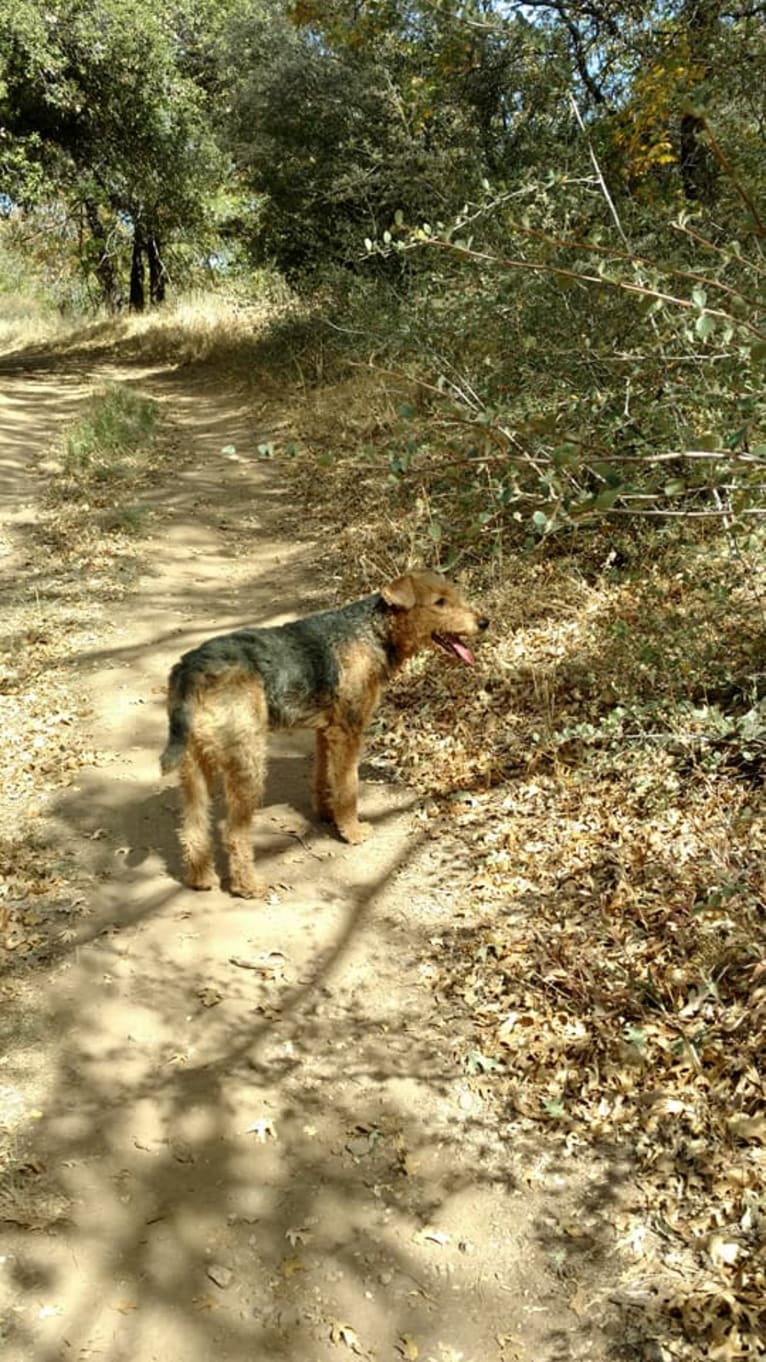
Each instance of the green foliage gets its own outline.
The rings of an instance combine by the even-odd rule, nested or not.
[[[216,191],[227,170],[218,153],[213,124],[215,83],[208,68],[210,50],[224,17],[219,0],[185,0],[181,15],[176,4],[101,0],[95,5],[78,0],[55,0],[44,8],[28,0],[19,7],[0,0],[0,164],[4,173],[4,190],[17,206],[49,213],[51,202],[63,203],[70,228],[68,248],[77,252],[84,274],[96,278],[105,300],[115,307],[122,301],[133,243],[139,234],[163,245],[192,232],[202,246],[210,223]]]
[[[271,259],[295,278],[329,264],[390,274],[398,283],[418,269],[412,258],[365,254],[364,240],[383,240],[396,224],[450,221],[486,178],[494,194],[524,195],[526,174],[540,182],[542,166],[565,176],[578,164],[580,229],[594,219],[594,180],[581,177],[589,162],[574,149],[571,98],[574,94],[613,189],[664,210],[681,193],[690,204],[725,198],[732,184],[703,133],[712,112],[724,146],[736,146],[739,165],[750,182],[760,177],[764,34],[758,19],[723,19],[716,5],[604,3],[551,6],[471,0],[424,0],[419,4],[300,0],[102,0],[0,1],[0,167],[5,191],[17,206],[63,204],[68,229],[57,238],[113,308],[126,299],[128,267],[148,248],[158,253],[153,298],[208,258],[225,270],[247,250],[261,263]],[[712,338],[715,320],[704,312],[696,321],[699,340]]]
[[[0,345],[5,346],[17,330],[21,333],[32,317],[45,317],[55,311],[55,299],[52,295],[51,280],[43,268],[23,256],[17,248],[7,223],[0,223]]]
[[[570,5],[566,32],[552,9],[531,22],[522,7],[448,3],[354,5],[303,0],[288,9],[295,29],[264,11],[237,31],[237,51],[247,54],[231,101],[246,173],[259,199],[251,243],[295,277],[320,265],[340,304],[336,319],[358,357],[360,345],[419,385],[425,401],[414,416],[403,416],[390,461],[391,475],[438,498],[430,536],[444,523],[460,551],[499,549],[506,537],[531,547],[617,517],[740,521],[750,530],[760,514],[764,482],[762,364],[763,225],[756,206],[765,178],[745,130],[764,118],[763,83],[743,79],[743,61],[766,71],[765,35],[745,19],[724,25],[715,6]],[[338,289],[338,265],[393,281],[396,290]]]
[[[40,467],[48,478],[43,514],[37,539],[63,561],[104,564],[116,554],[116,579],[133,570],[138,558],[126,542],[142,534],[151,513],[140,500],[142,491],[156,478],[160,469],[178,464],[178,452],[168,434],[160,429],[158,403],[124,384],[114,383],[94,392],[78,418],[64,432],[57,456]]]
[[[404,83],[416,79],[417,65],[410,53],[405,59],[393,39],[377,42],[373,48],[340,46],[336,51],[316,42],[311,34],[255,12],[235,27],[231,36],[240,74],[232,92],[232,129],[244,175],[258,200],[249,233],[255,256],[271,258],[293,279],[331,261],[357,269],[371,268],[364,249],[364,237],[381,233],[398,210],[417,217],[437,199],[455,210],[471,190],[478,188],[476,135],[464,113],[455,103],[444,103],[421,117],[405,106]]]
[[[402,416],[389,471],[437,497],[428,534],[483,553],[507,539],[532,547],[619,516],[756,522],[766,467],[763,384],[763,168],[750,129],[763,123],[766,61],[764,26],[744,18],[723,23],[715,5],[570,4],[565,24],[555,7],[432,0],[416,5],[217,0],[125,4],[123,0],[55,0],[51,7],[0,0],[6,23],[0,39],[0,108],[11,191],[37,201],[22,225],[41,265],[68,250],[114,307],[125,298],[127,264],[152,243],[187,276],[211,261],[218,276],[238,269],[243,257],[274,262],[293,279],[321,281],[334,306],[332,341],[346,335],[357,359],[369,352],[414,380],[426,398],[413,416]]]
[[[430,423],[403,421],[400,437],[408,456],[392,467],[412,482],[423,468],[425,485],[451,497],[467,537],[488,545],[509,533],[528,544],[612,517],[721,519],[753,529],[761,517],[766,476],[766,400],[762,386],[764,273],[759,237],[742,244],[704,216],[682,212],[666,223],[654,216],[650,237],[645,213],[628,204],[624,219],[615,220],[608,201],[586,234],[574,229],[587,199],[572,155],[570,173],[526,180],[524,197],[488,195],[448,224],[394,228],[393,244],[380,243],[381,251],[418,252],[428,258],[427,286],[411,292],[406,321],[387,337],[387,365],[401,365],[423,388],[432,412]],[[631,250],[628,232],[643,233],[643,250]],[[732,221],[745,237],[741,208],[732,207]]]

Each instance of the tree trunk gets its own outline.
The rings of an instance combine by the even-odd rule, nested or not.
[[[680,126],[680,171],[684,195],[687,201],[709,205],[715,201],[718,166],[704,139],[704,123],[695,112],[688,111],[682,115]],[[709,78],[711,71],[711,48],[714,31],[719,21],[717,0],[686,0],[683,18],[686,22],[689,64],[701,71],[703,80]]]
[[[709,205],[714,202],[717,176],[717,168],[710,151],[704,141],[704,123],[695,113],[687,112],[682,117],[680,127],[680,168],[684,195],[687,201]]]
[[[145,307],[145,263],[144,256],[146,247],[142,230],[137,222],[134,228],[131,266],[129,307],[131,311],[142,312]]]
[[[149,269],[149,277],[150,299],[152,305],[158,305],[165,301],[167,278],[167,272],[162,258],[159,238],[155,232],[150,232],[147,238],[146,247]]]
[[[115,313],[121,309],[124,299],[116,270],[109,251],[107,234],[99,214],[98,206],[95,200],[89,199],[84,202],[85,217],[97,252],[95,264],[95,273],[100,285],[103,300],[110,312]]]

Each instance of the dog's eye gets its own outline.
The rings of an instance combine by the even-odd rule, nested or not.
[[[435,606],[440,607],[444,607],[447,603],[446,598],[440,596],[435,602]]]

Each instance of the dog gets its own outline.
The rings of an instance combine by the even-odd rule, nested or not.
[[[406,573],[360,601],[273,627],[246,629],[212,638],[182,656],[171,670],[168,685],[169,736],[159,763],[164,774],[180,768],[183,813],[180,834],[187,886],[201,891],[217,887],[210,827],[210,803],[217,777],[221,776],[226,800],[225,843],[229,856],[230,893],[245,898],[261,898],[267,889],[256,876],[251,834],[253,816],[263,797],[268,729],[304,727],[316,729],[315,806],[319,817],[334,824],[341,838],[352,845],[362,842],[372,829],[357,818],[358,768],[363,735],[384,684],[415,654],[431,646],[471,666],[475,659],[466,640],[484,632],[489,624],[443,576],[422,569]]]

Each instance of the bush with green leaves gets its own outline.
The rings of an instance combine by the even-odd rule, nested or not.
[[[412,479],[422,467],[431,485],[476,512],[466,531],[485,538],[511,530],[531,543],[605,518],[738,523],[750,534],[760,526],[766,482],[766,333],[761,304],[766,273],[759,236],[754,238],[740,212],[741,239],[730,237],[701,213],[681,211],[648,232],[636,213],[634,250],[622,219],[612,220],[607,202],[585,231],[573,226],[582,216],[585,194],[574,166],[569,172],[528,180],[525,192],[500,197],[490,191],[450,223],[409,225],[400,217],[376,247],[385,253],[418,251],[431,265],[408,300],[405,323],[386,337],[385,362],[413,378],[430,406],[430,420],[400,431],[404,453],[394,470]]]

